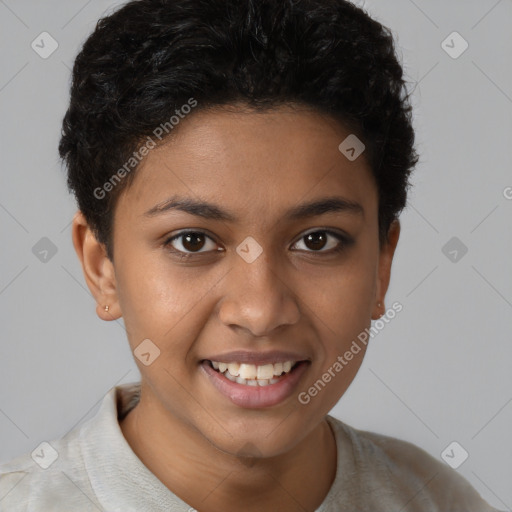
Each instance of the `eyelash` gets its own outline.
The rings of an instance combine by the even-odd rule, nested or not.
[[[355,242],[353,239],[334,231],[327,229],[318,229],[316,230],[307,232],[294,243],[294,245],[302,240],[307,236],[312,234],[323,233],[331,236],[337,239],[340,243],[334,248],[326,251],[322,250],[317,251],[311,250],[306,250],[303,252],[324,255],[330,255],[342,252]],[[163,245],[172,253],[180,256],[180,259],[188,259],[197,255],[210,252],[211,251],[186,252],[172,248],[170,248],[173,241],[183,237],[188,234],[200,234],[215,242],[212,237],[205,232],[200,230],[187,230],[174,235],[166,240]]]

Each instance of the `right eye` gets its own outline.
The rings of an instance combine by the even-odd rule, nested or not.
[[[216,244],[210,236],[201,231],[195,231],[190,230],[186,231],[183,231],[168,238],[164,243],[164,247],[169,248],[170,252],[177,253],[187,257],[190,255],[197,254],[205,252],[209,252],[208,247],[208,240],[214,248]],[[206,246],[207,250],[200,250]]]

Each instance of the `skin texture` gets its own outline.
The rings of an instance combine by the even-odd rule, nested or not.
[[[186,118],[166,144],[149,152],[132,183],[120,196],[114,216],[114,263],[107,258],[103,245],[99,244],[79,211],[73,221],[73,240],[88,285],[97,302],[97,315],[105,321],[123,317],[132,351],[147,337],[160,348],[160,356],[146,367],[136,358],[142,379],[141,401],[120,424],[124,435],[137,456],[167,487],[192,506],[202,511],[254,510],[313,511],[322,503],[336,475],[336,443],[325,417],[350,385],[362,362],[364,349],[305,406],[297,401],[297,394],[308,389],[350,346],[357,336],[385,311],[384,300],[389,283],[392,258],[401,232],[398,220],[391,225],[387,244],[379,248],[377,190],[364,154],[351,163],[337,148],[349,134],[337,121],[313,111],[285,106],[261,114],[245,109],[198,111]],[[288,399],[270,408],[250,409],[237,406],[215,389],[199,365],[202,359],[235,349],[261,351],[276,349],[295,351],[311,360],[295,391]],[[149,217],[143,213],[175,194],[216,204],[238,216],[237,223],[207,219],[176,210]],[[365,213],[333,212],[291,222],[283,220],[284,212],[300,203],[336,196],[359,202]],[[330,234],[325,243],[308,243],[304,236],[323,229],[347,233],[355,241],[336,254],[330,250],[341,243]],[[237,254],[236,247],[249,235],[264,249],[256,260],[249,264]],[[208,236],[197,247],[186,243],[183,237],[166,246],[169,237],[184,229],[206,231]],[[248,445],[255,455],[249,459],[236,455]],[[180,260],[178,250],[196,252],[189,260]]]

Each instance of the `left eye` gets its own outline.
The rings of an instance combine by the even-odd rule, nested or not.
[[[329,252],[329,250],[341,250],[344,245],[348,245],[348,241],[342,235],[329,231],[318,231],[311,232],[301,237],[301,238],[295,245],[302,242],[306,247],[306,252]],[[329,238],[331,238],[331,244],[327,243]],[[327,250],[320,250],[326,248],[327,244]]]

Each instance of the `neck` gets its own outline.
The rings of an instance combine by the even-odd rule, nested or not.
[[[123,434],[133,451],[149,470],[178,497],[198,510],[212,512],[279,510],[283,512],[314,511],[321,505],[335,478],[337,460],[334,434],[325,419],[290,451],[273,457],[261,458],[240,457],[220,450],[199,432],[178,418],[160,409],[149,401],[145,400],[142,392],[140,403],[119,423]]]

